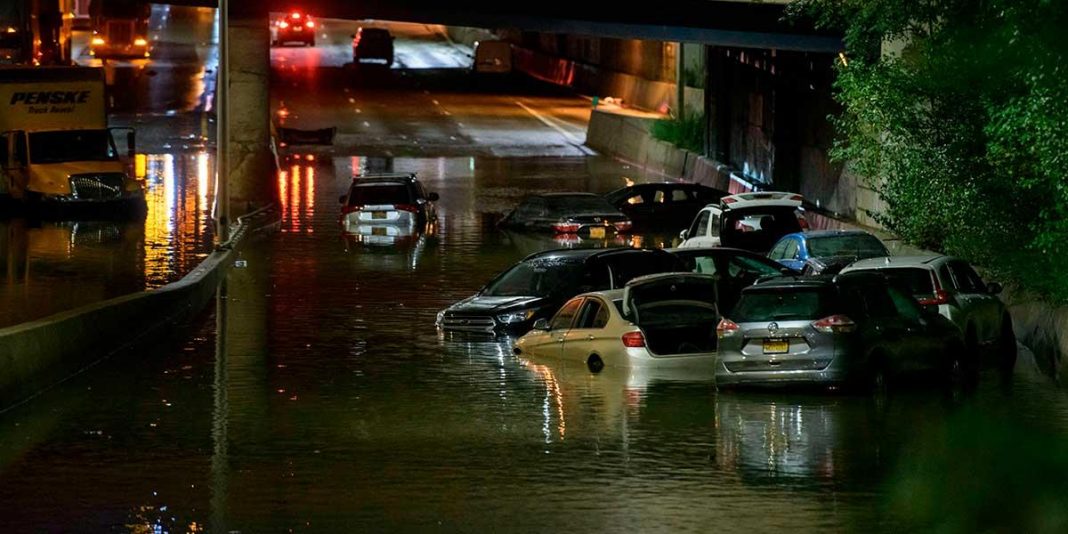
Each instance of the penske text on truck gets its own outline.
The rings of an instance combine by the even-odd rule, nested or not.
[[[134,134],[131,128],[108,128],[103,69],[84,67],[11,67],[0,70],[0,197],[34,205],[57,206],[97,206],[103,208],[140,208],[145,204],[142,183],[128,176],[125,160],[134,156]],[[115,139],[124,140],[125,153],[121,155]]]

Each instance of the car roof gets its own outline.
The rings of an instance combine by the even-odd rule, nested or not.
[[[355,183],[358,182],[362,183],[383,182],[413,182],[417,181],[416,173],[382,173],[380,174],[371,174],[353,175],[351,180]]]
[[[838,236],[863,235],[878,237],[873,234],[864,230],[854,229],[826,229],[824,230],[814,230],[789,234],[787,236],[799,236],[806,239],[811,238],[833,237]]]
[[[803,197],[799,194],[789,192],[773,191],[755,191],[753,192],[742,193],[725,196],[721,199],[720,204],[724,209],[734,210],[755,207],[768,207],[772,206],[793,207],[801,207],[803,202]]]
[[[571,197],[599,197],[599,195],[587,192],[551,192],[547,193],[543,193],[530,195],[531,198],[538,197],[548,198]]]
[[[908,267],[931,268],[942,262],[939,260],[950,259],[946,256],[938,255],[929,255],[927,256],[895,256],[865,259],[856,262],[850,265],[846,270],[850,271],[863,269],[867,270],[874,269]]]
[[[607,256],[619,254],[666,254],[662,249],[641,249],[625,247],[615,247],[604,249],[585,248],[573,249],[557,249],[539,252],[526,257],[521,261],[526,261],[540,259],[555,259],[579,261],[584,261],[597,256]]]

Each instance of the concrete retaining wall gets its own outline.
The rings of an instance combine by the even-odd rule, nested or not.
[[[119,297],[27,323],[0,329],[0,412],[85,369],[111,354],[140,341],[152,339],[173,325],[190,321],[213,299],[220,275],[233,259],[234,247],[241,242],[257,219],[252,216],[241,220],[227,246],[219,248],[181,280],[154,290]]]

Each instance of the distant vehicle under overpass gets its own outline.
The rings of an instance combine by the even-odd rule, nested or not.
[[[787,20],[784,1],[755,1],[686,0],[646,5],[646,9],[634,9],[621,3],[545,1],[537,2],[490,2],[466,0],[445,3],[426,0],[393,1],[377,0],[269,0],[259,3],[238,0],[229,2],[231,13],[255,10],[286,11],[297,8],[321,17],[349,19],[377,19],[489,28],[516,28],[525,30],[607,37],[693,42],[719,46],[742,47],[833,53],[843,49],[842,35],[817,29],[810,20]],[[163,0],[168,4],[218,7],[218,0]]]

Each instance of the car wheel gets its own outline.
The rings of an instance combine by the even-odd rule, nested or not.
[[[599,355],[593,354],[588,357],[587,361],[587,365],[589,370],[594,373],[599,373],[604,367],[604,363]]]

